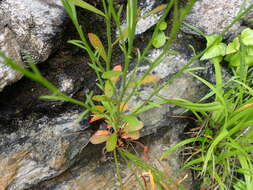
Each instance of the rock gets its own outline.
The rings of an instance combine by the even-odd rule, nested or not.
[[[180,34],[179,34],[172,46],[173,49],[178,51],[178,54],[173,55],[168,53],[163,59],[160,65],[153,70],[151,74],[152,74],[159,78],[158,82],[154,84],[146,84],[141,87],[137,95],[133,96],[129,103],[129,107],[134,110],[146,100],[148,99],[153,92],[154,88],[161,84],[170,78],[187,64],[192,56],[188,47],[191,42],[193,38]],[[186,73],[183,73],[175,79],[170,85],[165,86],[158,94],[158,96],[169,99],[176,98],[181,98],[186,99],[192,101],[196,101],[200,99],[207,92],[207,88],[203,84],[193,77]],[[171,104],[165,104],[158,107],[154,108],[148,111],[144,112],[139,115],[140,119],[144,122],[144,128],[142,131],[142,135],[146,135],[156,133],[161,127],[173,125],[173,121],[167,116],[172,115],[176,115],[180,114],[183,110]],[[212,80],[212,76],[213,72],[211,64],[207,64],[206,70],[201,70],[198,74],[207,80]],[[140,66],[137,70],[137,77],[133,79],[135,80],[140,77],[148,68],[150,64],[147,63]],[[149,53],[148,58],[153,61],[157,56],[161,54],[162,49],[152,49]],[[159,97],[155,96],[150,99],[150,101],[159,101]],[[196,62],[192,67],[201,65],[201,63]]]
[[[193,7],[191,11],[187,16],[185,20],[185,22],[194,26],[198,28],[204,32],[206,34],[217,34],[222,32],[228,25],[232,23],[233,19],[238,15],[240,11],[243,6],[252,4],[253,2],[252,0],[247,1],[247,3],[243,5],[244,1],[245,0],[215,0],[217,1],[209,0],[198,0]],[[231,27],[226,35],[226,37],[228,37],[237,35],[240,31],[238,29],[242,23],[242,21],[235,23],[232,27]],[[200,35],[186,27],[181,28],[184,32],[194,34]]]
[[[164,0],[140,0],[142,1],[138,1],[138,7],[140,11],[139,14],[139,19],[136,26],[136,30],[135,33],[138,34],[142,34],[156,24],[162,16],[163,14],[163,10],[165,9],[159,9],[167,2]],[[124,28],[126,28],[126,21],[124,21],[122,27],[124,32]],[[152,11],[157,8],[158,11],[156,11],[151,14],[148,14]]]
[[[17,132],[9,134],[0,134],[0,150],[1,154],[0,159],[0,189],[17,190],[28,188],[33,185],[56,176],[62,173],[74,163],[78,157],[78,155],[87,144],[90,136],[88,132],[80,133],[79,131],[83,129],[83,126],[79,125],[75,121],[78,116],[77,112],[67,112],[54,118],[44,117],[34,122],[28,121],[26,126],[24,121]]]
[[[38,185],[32,187],[31,190],[69,190],[73,189],[80,190],[88,189],[97,190],[105,190],[120,189],[116,174],[115,164],[112,159],[113,159],[112,154],[105,155],[105,159],[101,159],[104,157],[101,151],[101,146],[89,145],[85,149],[79,162],[73,167],[60,176],[48,181],[43,182]],[[182,134],[184,126],[186,126],[187,122],[182,120],[177,122],[174,118],[174,124],[173,129],[169,126],[160,130],[159,132],[141,139],[142,143],[148,146],[149,150],[147,163],[151,164],[166,174],[169,178],[177,183],[182,180],[181,185],[188,189],[192,188],[193,183],[190,171],[186,170],[180,170],[181,165],[180,162],[181,159],[178,153],[174,153],[173,155],[162,161],[157,161],[160,157],[170,146],[179,141],[179,135]],[[141,189],[139,184],[134,175],[136,174],[141,182],[143,182],[143,180],[140,176],[147,172],[135,166],[131,168],[127,167],[123,159],[121,159],[121,173],[125,190],[132,190]],[[137,152],[137,156],[141,157],[143,155],[142,150],[134,145]],[[169,187],[172,189],[177,189],[172,183]]]
[[[37,0],[28,0],[24,1],[20,0],[2,0],[0,3],[0,50],[5,52],[9,56],[11,57],[20,64],[22,64],[24,59],[22,56],[29,54],[33,58],[35,62],[43,62],[48,58],[50,54],[54,52],[60,44],[65,21],[68,19],[60,0],[47,1]],[[6,86],[20,79],[21,75],[15,72],[9,68],[0,64],[0,91]]]

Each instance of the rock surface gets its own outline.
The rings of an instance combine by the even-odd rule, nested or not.
[[[222,32],[228,25],[232,23],[233,19],[238,15],[241,9],[241,8],[246,7],[253,3],[253,1],[251,0],[247,0],[245,4],[243,4],[245,0],[214,0],[216,1],[210,0],[198,0],[191,11],[187,16],[185,21],[189,24],[193,25],[201,30],[206,34],[217,34]],[[234,36],[240,32],[238,29],[242,23],[242,19],[240,22],[238,22],[232,26],[226,35],[227,37]],[[197,33],[185,27],[182,27],[182,30],[187,33],[197,34]]]
[[[27,189],[31,188],[38,189],[37,184],[43,184],[43,189],[68,189],[76,181],[82,185],[98,184],[97,180],[101,180],[99,186],[110,189],[113,185],[112,180],[107,181],[111,182],[107,184],[103,183],[116,175],[113,171],[114,164],[111,162],[100,167],[97,166],[97,161],[100,157],[98,153],[101,149],[101,146],[95,146],[85,147],[89,140],[90,133],[77,133],[83,127],[74,123],[75,119],[81,110],[74,107],[60,107],[61,112],[52,113],[55,111],[51,106],[46,109],[46,105],[41,118],[29,112],[24,121],[24,115],[20,117],[16,118],[16,122],[12,124],[10,132],[5,130],[4,125],[1,127],[0,148],[2,153],[0,161],[2,166],[0,174],[0,184],[4,187],[8,187],[8,189]],[[140,115],[141,120],[146,124],[142,135],[148,135],[155,132],[157,133],[159,128],[163,127],[173,131],[170,135],[175,136],[179,135],[179,130],[174,131],[175,124],[175,120],[167,116],[172,115],[179,114],[182,110],[166,103],[160,108],[156,108]],[[190,52],[185,44],[193,39],[190,37],[180,35],[173,45],[174,49],[180,52],[176,55],[167,55],[159,67],[153,72],[163,80],[163,81],[170,77],[184,65],[190,59]],[[179,97],[193,100],[199,98],[201,95],[200,91],[205,92],[202,85],[192,78],[186,75],[182,75],[167,88],[160,92],[167,97]],[[75,161],[80,159],[80,153],[85,156],[84,164],[82,161],[73,171],[76,171],[76,176],[69,180],[69,175],[58,179],[63,179],[53,185],[48,180],[60,175],[74,164]],[[142,95],[135,96],[129,104],[130,108],[135,106],[146,98],[150,94],[153,87],[152,85],[146,85],[141,88]],[[166,164],[171,164],[171,170],[176,171],[180,164],[174,160]],[[155,49],[150,52],[149,57],[154,59],[160,51]],[[139,72],[143,73],[147,66],[146,63],[139,68]],[[160,141],[158,139],[155,150],[165,150],[159,148]],[[36,87],[32,93],[41,93]],[[183,130],[185,124],[181,124],[179,129]],[[212,72],[206,71],[207,76],[211,76]],[[176,142],[171,140],[167,147]],[[15,103],[18,104],[18,100],[22,102],[22,99],[17,99]],[[126,170],[125,175],[128,175],[130,171]],[[85,177],[90,180],[82,181]],[[151,151],[151,156],[156,154]],[[12,98],[14,95],[8,94]],[[13,94],[17,93],[14,89]],[[80,83],[82,86],[86,83]],[[150,144],[151,148],[154,145]]]
[[[65,21],[68,19],[60,0],[47,1],[39,0],[2,0],[0,3],[0,50],[5,52],[9,56],[13,58],[17,62],[21,64],[23,63],[24,57],[22,56],[29,54],[33,58],[35,62],[41,62],[46,60],[49,56],[60,44]],[[6,86],[20,79],[21,75],[0,63],[0,91]]]
[[[0,150],[1,154],[0,159],[0,188],[3,189],[16,190],[28,188],[32,185],[56,176],[62,173],[74,163],[77,158],[77,156],[87,144],[90,134],[88,133],[81,133],[78,131],[82,130],[82,126],[74,122],[78,116],[76,112],[67,112],[63,115],[59,116],[56,118],[52,118],[44,117],[34,122],[28,121],[26,126],[24,121],[21,128],[14,133],[8,135],[4,134],[0,134]]]
[[[71,189],[80,190],[111,190],[115,189],[116,190],[120,189],[116,174],[115,164],[111,154],[103,155],[100,146],[89,145],[85,149],[79,162],[73,167],[58,177],[48,181],[40,183],[41,184],[32,187],[31,190],[73,190]],[[183,129],[187,124],[186,120],[177,121],[174,118],[174,124],[173,129],[169,126],[160,130],[154,134],[141,139],[142,143],[148,146],[149,150],[147,163],[148,163],[162,171],[171,179],[188,189],[193,188],[191,173],[185,169],[179,172],[180,166],[180,158],[178,153],[173,154],[163,161],[159,161],[160,156],[173,144],[179,141],[180,139],[179,135],[183,135]],[[121,174],[123,179],[123,183],[126,190],[134,190],[141,189],[139,184],[136,180],[133,172],[122,160],[121,165]],[[139,179],[142,181],[140,176],[148,172],[134,166],[133,168]],[[142,157],[143,155],[143,150],[137,147],[133,143],[133,145],[138,153],[137,156]],[[176,189],[174,185],[170,184],[170,189]]]

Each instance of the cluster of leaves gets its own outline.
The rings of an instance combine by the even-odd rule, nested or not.
[[[218,59],[221,61],[223,56],[224,58],[229,63],[229,67],[232,68],[232,67],[236,68],[237,72],[239,72],[240,64],[242,59],[244,59],[247,66],[252,66],[253,64],[253,30],[249,28],[247,28],[242,31],[240,35],[236,37],[227,45],[226,44],[222,42],[222,36],[217,34],[218,35],[211,35],[205,36],[207,40],[207,47],[209,47],[214,43],[214,45],[202,56],[201,60],[214,59]],[[244,49],[244,52],[240,51],[240,49]]]
[[[211,59],[209,61],[215,65],[216,86],[196,75],[190,71],[188,73],[203,83],[211,89],[211,92],[204,97],[201,101],[207,100],[209,98],[213,97],[213,101],[209,103],[195,103],[182,99],[178,99],[166,100],[167,102],[172,103],[192,111],[198,119],[200,124],[200,130],[195,137],[185,140],[174,146],[165,152],[161,159],[165,158],[174,150],[187,144],[191,144],[193,148],[191,156],[184,165],[184,168],[190,168],[197,171],[202,171],[199,173],[203,178],[202,188],[213,189],[217,188],[222,189],[247,189],[249,190],[253,188],[253,137],[253,131],[251,126],[253,125],[253,87],[252,83],[253,77],[253,70],[249,68],[252,65],[250,59],[252,46],[252,37],[253,31],[250,29],[245,29],[240,35],[227,45],[221,42],[222,38],[218,35],[207,36],[207,48],[210,48],[202,55],[201,60]],[[225,82],[222,79],[222,75],[220,63],[224,56],[228,60],[234,74],[231,79]],[[210,44],[214,44],[212,47]]]
[[[161,48],[166,42],[166,41],[168,38],[165,33],[164,30],[168,29],[167,28],[167,24],[164,20],[163,22],[159,23],[158,27],[159,31],[158,32],[154,38],[153,43],[152,41],[152,45],[156,48]]]

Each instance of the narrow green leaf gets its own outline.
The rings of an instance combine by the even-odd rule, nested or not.
[[[111,98],[113,95],[113,88],[112,84],[108,79],[105,84],[105,87],[104,92],[107,97]]]
[[[102,75],[102,78],[106,79],[110,79],[114,77],[118,77],[123,73],[120,71],[115,71],[111,70],[111,71],[104,72]]]
[[[116,147],[117,145],[117,134],[115,133],[113,133],[108,139],[106,143],[106,150],[109,152],[113,151]]]
[[[93,100],[99,102],[107,102],[112,101],[109,97],[102,95],[95,95],[97,96],[93,96],[92,99]]]
[[[75,5],[87,10],[88,10],[96,14],[106,17],[106,15],[101,11],[90,4],[82,0],[68,0],[70,1]]]
[[[162,160],[167,157],[168,157],[168,155],[172,152],[185,145],[188,144],[199,141],[204,141],[204,138],[190,138],[185,140],[184,140],[169,148],[160,158],[160,160]]]

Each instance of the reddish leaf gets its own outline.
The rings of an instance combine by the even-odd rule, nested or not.
[[[114,65],[113,71],[122,71],[122,66],[120,65],[116,65],[115,67]],[[112,76],[111,81],[115,82],[119,80],[119,76],[115,76],[117,77],[113,77]]]
[[[104,118],[105,117],[99,116],[96,116],[92,117],[89,121],[89,123],[92,123],[96,121]]]
[[[125,139],[129,139],[136,140],[140,138],[140,132],[138,131],[133,131],[135,132],[123,133],[121,136],[121,138]]]
[[[99,144],[107,141],[111,134],[109,131],[105,130],[99,130],[90,138],[90,142],[93,144]]]
[[[129,110],[129,108],[128,104],[121,103],[120,106],[120,112],[124,112],[128,110]]]
[[[97,35],[93,33],[88,33],[88,37],[91,44],[98,52],[104,60],[105,61],[107,61],[107,56],[103,45],[101,41]]]
[[[160,79],[158,76],[151,74],[147,76],[142,80],[141,84],[145,84],[152,83],[159,81]]]

